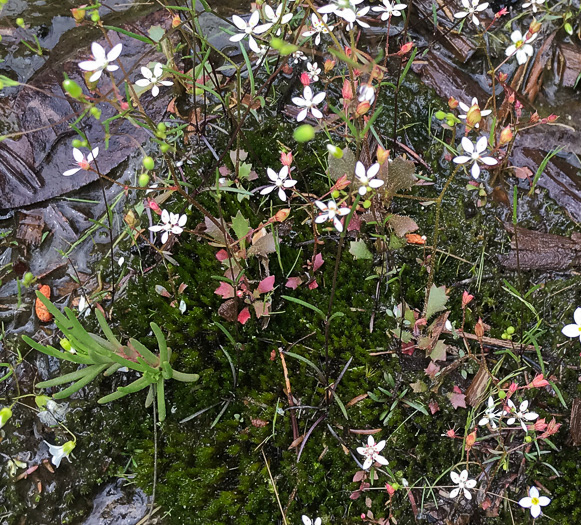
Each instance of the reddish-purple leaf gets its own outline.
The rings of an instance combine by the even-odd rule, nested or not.
[[[215,294],[220,295],[223,299],[230,298],[235,296],[235,292],[233,287],[229,284],[225,282],[220,282],[220,284],[218,288],[214,291]]]
[[[290,277],[287,281],[285,285],[285,286],[294,290],[295,289],[303,282],[301,277]]]
[[[466,408],[465,398],[466,396],[465,395],[461,393],[454,392],[452,393],[448,393],[447,396],[450,401],[450,402],[455,409],[460,408],[458,407]]]
[[[257,290],[260,294],[265,293],[272,291],[274,287],[275,277],[276,276],[269,276],[261,281],[258,286]]]
[[[429,401],[429,405],[430,411],[432,415],[436,413],[436,412],[440,410],[438,403],[434,400]]]
[[[310,290],[312,290],[318,288],[318,284],[316,280],[314,280],[310,282],[308,286]]]
[[[224,249],[222,249],[218,251],[215,256],[221,262],[227,259],[228,259],[228,252]]]
[[[324,263],[321,253],[317,253],[317,254],[314,259],[313,264],[313,272],[316,272]]]
[[[251,315],[248,307],[246,307],[239,313],[238,317],[238,321],[243,325],[251,318]]]
[[[253,303],[253,305],[257,318],[263,317],[264,316],[268,316],[270,313],[270,302],[260,301],[258,301]]]
[[[426,375],[427,375],[432,379],[434,378],[436,374],[440,371],[440,367],[433,362],[435,361],[430,361],[430,362],[428,366],[425,370]]]
[[[168,292],[166,288],[160,285],[156,285],[155,287],[155,291],[160,295],[164,297],[169,298],[171,297],[170,293]]]

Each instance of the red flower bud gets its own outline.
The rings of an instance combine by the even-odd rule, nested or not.
[[[364,115],[369,111],[370,107],[370,103],[367,101],[363,101],[358,104],[356,111],[356,116],[360,117]]]
[[[532,382],[527,385],[526,388],[530,389],[531,388],[541,388],[549,385],[549,382],[545,379],[544,378],[543,374],[539,374],[535,376],[535,377],[532,381]]]
[[[397,55],[404,55],[406,54],[413,48],[414,44],[413,42],[408,42],[403,45],[402,45],[400,49],[397,53]]]
[[[281,161],[282,165],[286,166],[290,166],[292,164],[293,158],[292,152],[284,153],[286,152],[281,152]]]
[[[480,341],[484,335],[485,330],[484,329],[484,324],[481,318],[479,318],[479,319],[475,326],[475,334]]]
[[[462,301],[462,308],[464,309],[474,298],[474,296],[470,294],[466,291],[463,292]]]
[[[301,77],[300,75],[300,80],[303,86],[308,86],[310,83],[310,78],[307,72],[302,72]]]
[[[495,19],[499,19],[500,18],[508,13],[508,9],[505,7],[498,11],[500,12],[495,13]]]
[[[448,101],[448,105],[450,109],[455,109],[458,107],[459,103],[460,102],[453,97],[450,97]]]
[[[476,440],[476,428],[474,431],[469,434],[466,438],[465,443],[465,447],[468,452],[471,449],[474,444]]]
[[[547,117],[548,122],[555,122],[559,117],[558,115],[552,114]]]
[[[345,101],[349,101],[353,99],[353,92],[351,82],[347,79],[345,79],[343,85],[342,92],[342,96]]]
[[[506,82],[508,78],[508,74],[506,73],[501,72],[498,76],[499,81],[502,83]]]
[[[499,141],[500,145],[504,145],[512,141],[513,137],[513,134],[510,126],[508,126],[501,130]]]
[[[385,486],[387,493],[391,496],[393,496],[395,493],[395,489],[388,483],[387,482]]]

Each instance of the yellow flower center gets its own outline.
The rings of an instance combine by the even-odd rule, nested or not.
[[[534,498],[531,498],[531,501],[532,505],[537,505],[539,504],[539,500],[540,499],[532,497]]]
[[[515,43],[515,46],[517,49],[523,46],[524,42],[524,40],[520,40]]]

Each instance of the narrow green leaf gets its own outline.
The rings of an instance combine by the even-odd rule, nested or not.
[[[325,318],[325,315],[322,310],[311,304],[300,299],[289,296],[283,295],[281,297],[284,299],[295,303],[310,309],[315,312],[323,319]]]
[[[106,363],[101,365],[96,365],[94,369],[90,373],[86,375],[81,379],[64,390],[57,393],[53,395],[53,399],[63,399],[78,391],[89,383],[97,377],[101,372],[105,370],[108,366]]]

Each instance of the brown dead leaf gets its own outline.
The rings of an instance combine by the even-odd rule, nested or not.
[[[352,406],[365,399],[369,396],[368,395],[366,392],[365,394],[361,394],[355,397],[348,402],[345,406],[348,407]]]

